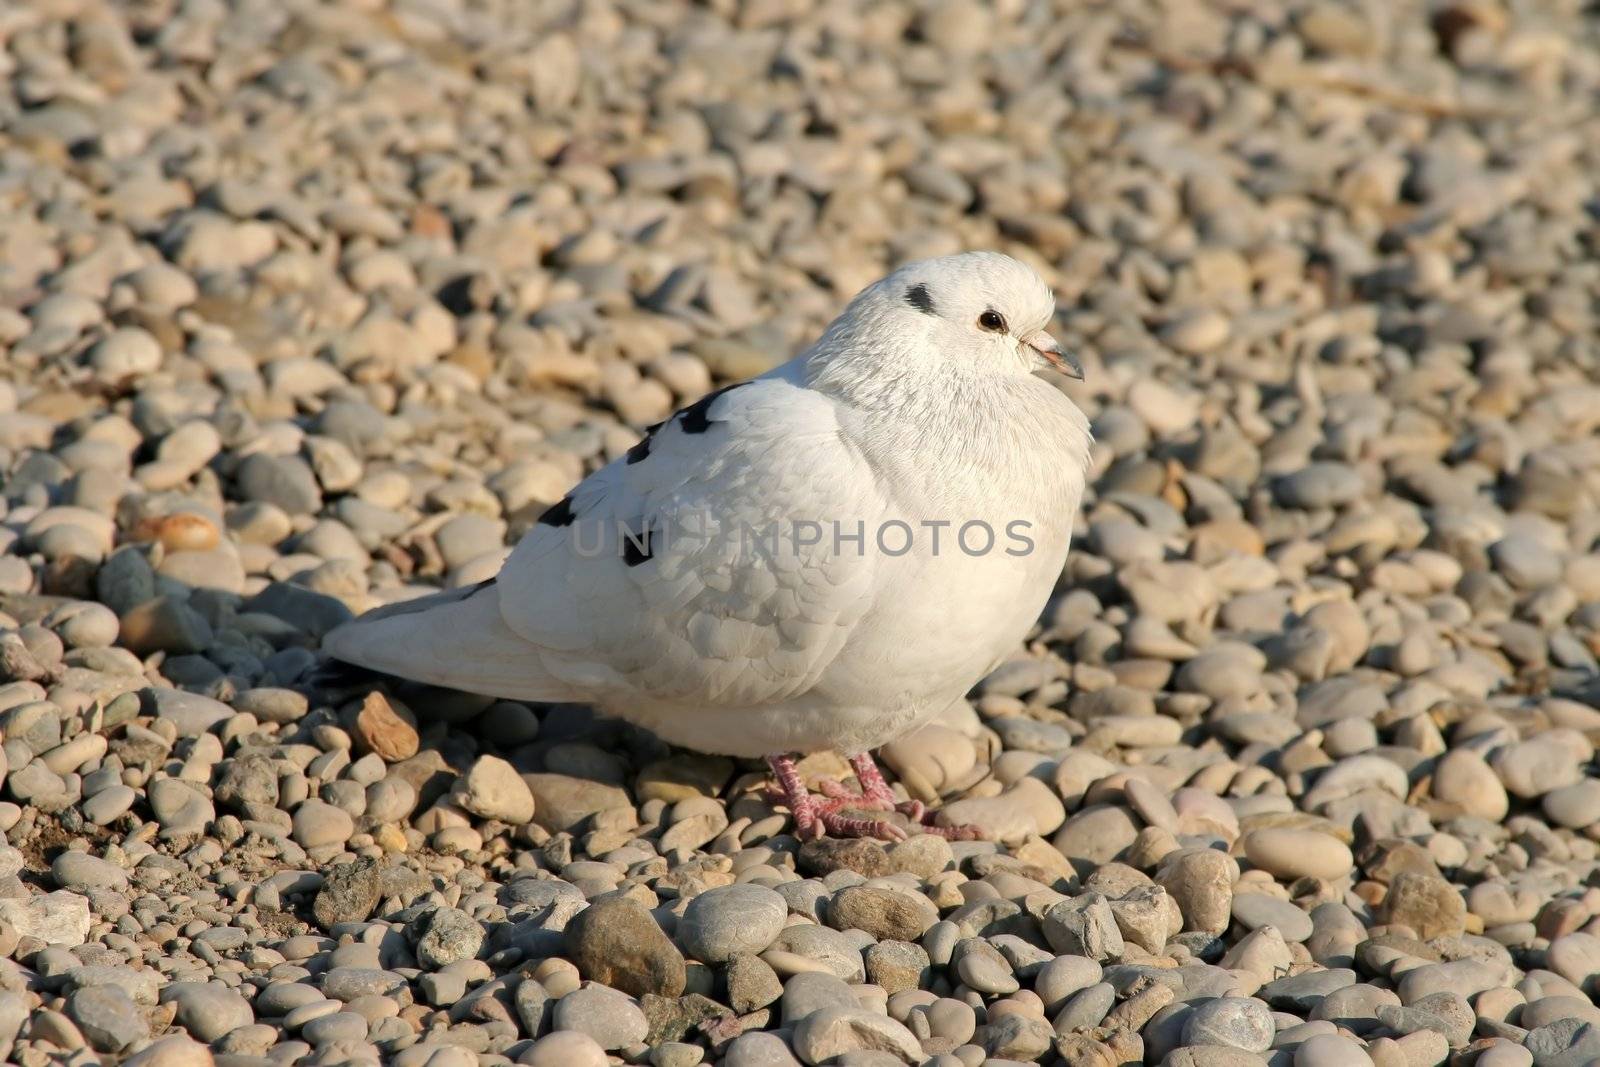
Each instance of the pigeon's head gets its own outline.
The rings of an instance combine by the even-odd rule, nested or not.
[[[1027,374],[1047,366],[1078,380],[1084,376],[1078,359],[1063,350],[1047,330],[1056,308],[1052,291],[1034,270],[1016,259],[996,252],[970,252],[911,263],[901,267],[858,297],[880,327],[930,347],[939,357],[1000,374]]]

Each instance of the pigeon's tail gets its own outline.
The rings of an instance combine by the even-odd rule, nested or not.
[[[572,698],[569,690],[543,669],[537,648],[514,633],[506,624],[500,610],[500,593],[494,580],[381,607],[333,630],[324,640],[323,650],[335,660],[413,681],[495,697],[555,703]]]

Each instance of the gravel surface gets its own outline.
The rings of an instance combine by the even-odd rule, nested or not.
[[[888,0],[873,3],[441,0],[32,0],[0,9],[0,1057],[22,1065],[536,1067],[977,1064],[1577,1067],[1600,1061],[1600,707],[1600,20],[1579,0],[1199,3]],[[317,683],[320,636],[367,607],[488,577],[540,511],[680,404],[788,358],[860,287],[900,261],[970,247],[1000,248],[1037,265],[1062,298],[1057,331],[1089,369],[1070,389],[1098,437],[1079,538],[1040,626],[959,712],[882,752],[901,789],[996,840],[796,843],[758,765],[684,753],[578,707],[533,708],[430,690]],[[826,755],[801,765],[813,778],[848,771]]]

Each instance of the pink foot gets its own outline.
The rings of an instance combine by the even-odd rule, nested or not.
[[[907,831],[888,821],[843,815],[840,809],[894,811],[905,815],[924,832],[954,840],[972,840],[982,837],[977,828],[968,826],[940,826],[933,823],[934,815],[918,800],[899,802],[870,755],[863,753],[848,758],[861,787],[859,792],[853,792],[837,781],[824,780],[818,784],[827,799],[811,796],[797,770],[792,755],[768,756],[768,762],[777,781],[779,797],[793,815],[797,835],[803,839],[816,839],[828,832],[838,837],[871,837],[894,841],[905,840]]]
[[[848,758],[862,789],[861,796],[876,805],[881,804],[908,817],[912,822],[922,827],[922,832],[934,834],[952,840],[976,840],[981,838],[981,831],[976,827],[964,825],[941,826],[933,822],[937,814],[929,810],[919,800],[898,801],[870,754],[864,752]]]

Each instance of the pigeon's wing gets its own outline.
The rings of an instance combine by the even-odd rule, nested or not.
[[[884,511],[876,478],[841,430],[832,401],[779,376],[729,386],[676,413],[627,454],[581,483],[523,538],[496,579],[499,610],[508,629],[525,641],[544,672],[580,695],[745,708],[782,700],[812,686],[870,605],[873,580],[872,519]]]
[[[560,701],[571,695],[563,684],[546,672],[526,641],[505,623],[497,581],[492,580],[472,586],[445,591],[380,607],[331,631],[323,641],[323,650],[335,660],[416,681],[499,697],[538,701]]]

